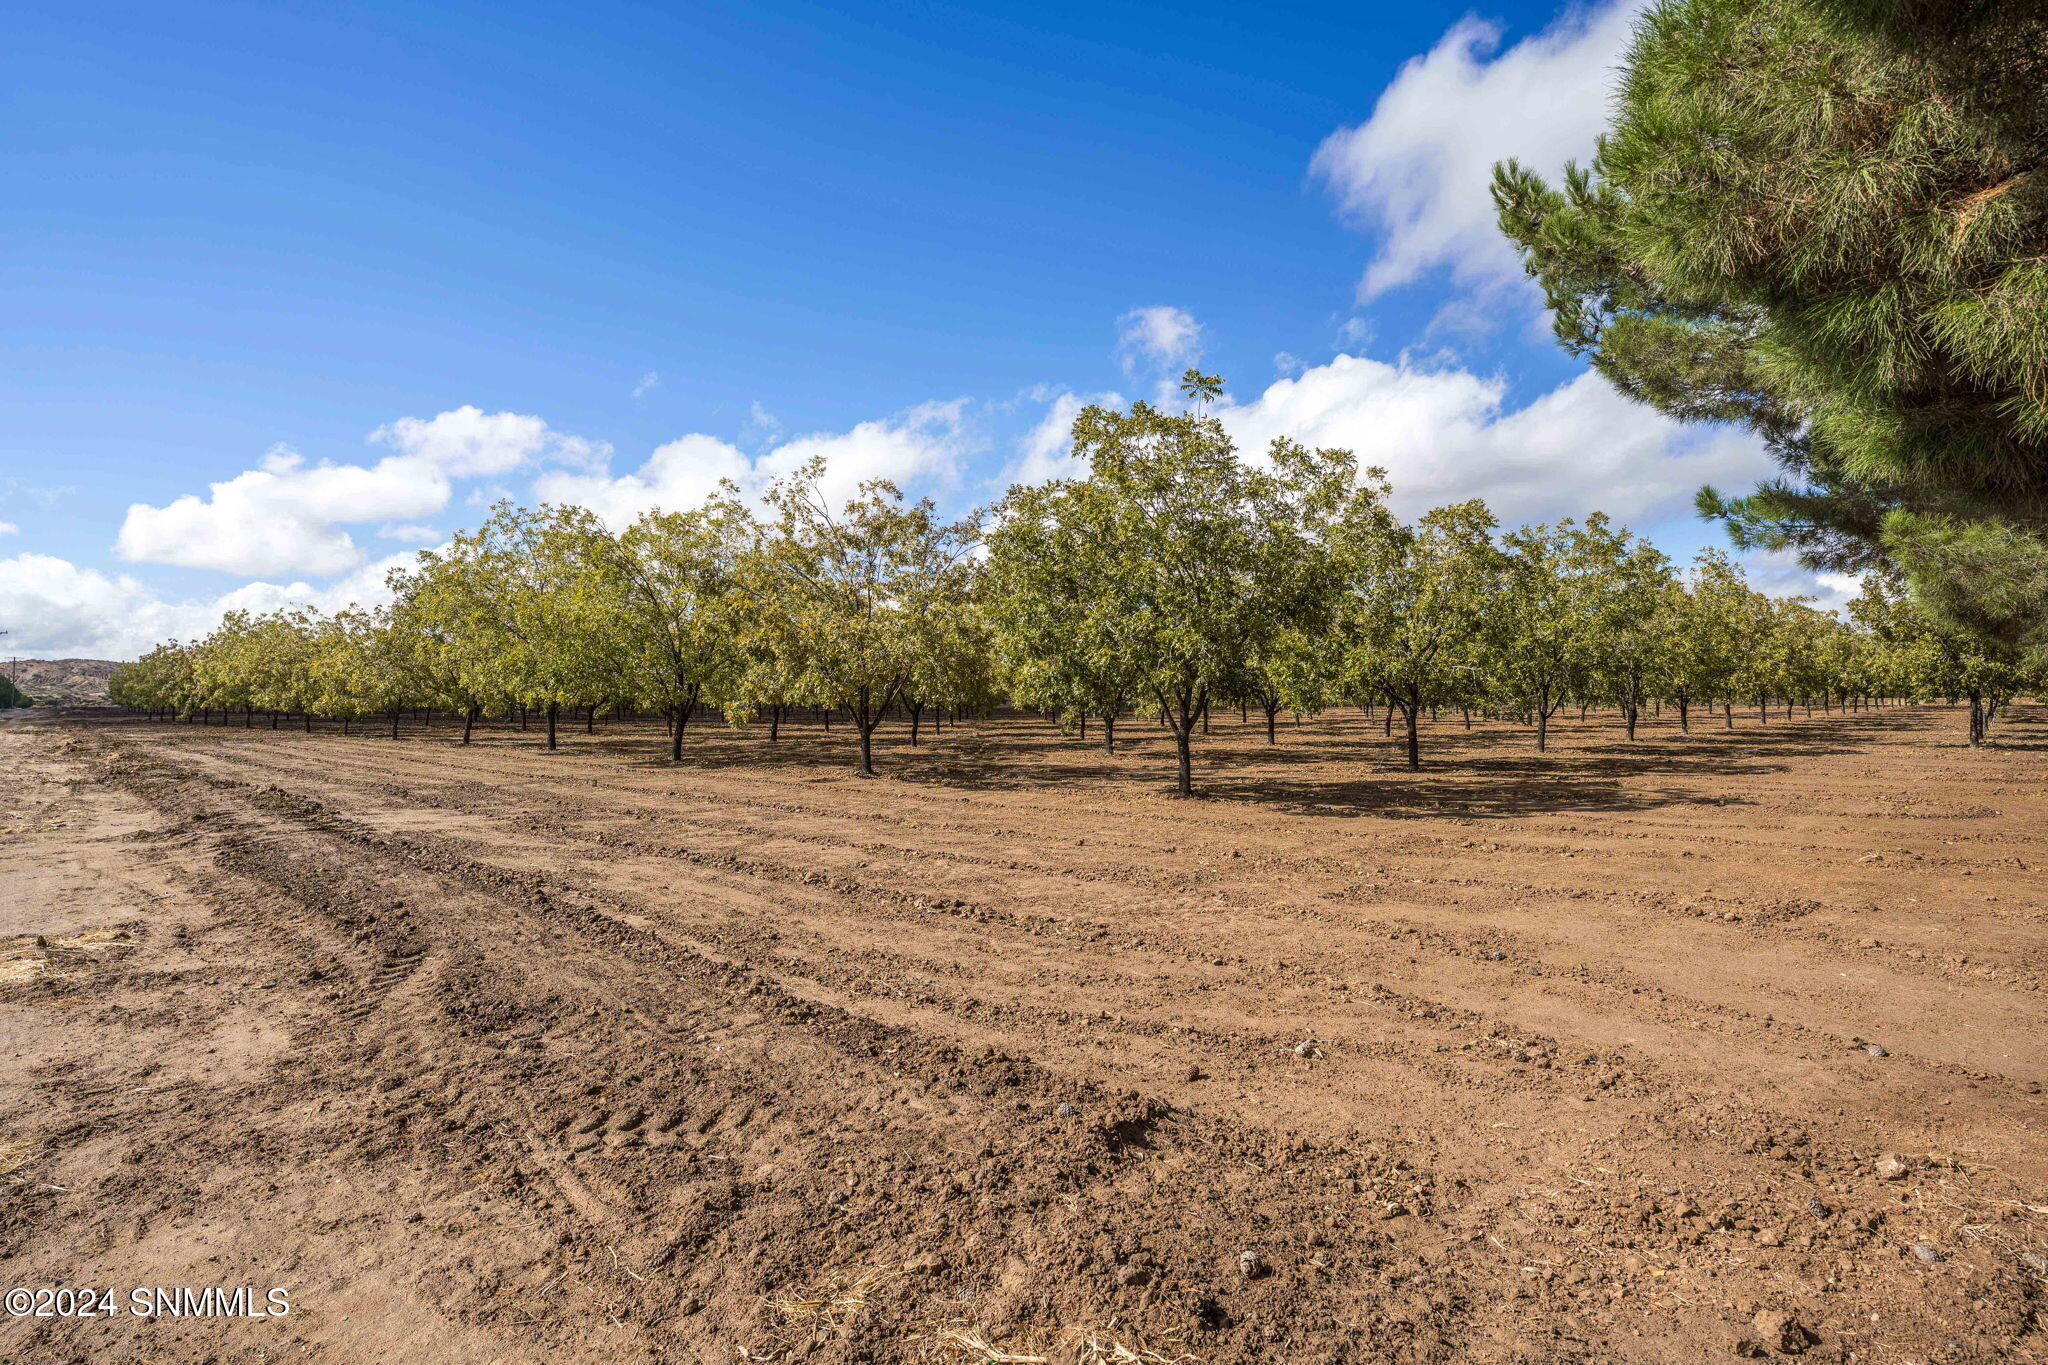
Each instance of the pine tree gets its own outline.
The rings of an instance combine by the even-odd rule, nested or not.
[[[1738,543],[1797,549],[1812,567],[1857,570],[1884,563],[1905,567],[1931,602],[1967,628],[2016,641],[2048,629],[2041,593],[1986,594],[1985,566],[2004,578],[2048,579],[2048,263],[2038,246],[2048,235],[2048,103],[2041,78],[2048,23],[2039,5],[2010,0],[1948,6],[1856,0],[1664,0],[1646,12],[1622,72],[1614,122],[1589,166],[1570,168],[1556,188],[1511,162],[1498,169],[1494,189],[1503,227],[1547,292],[1560,339],[1631,395],[1687,420],[1742,420],[1771,444],[1787,473],[1740,499],[1703,491],[1702,510],[1726,520]]]

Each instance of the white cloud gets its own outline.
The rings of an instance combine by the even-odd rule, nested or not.
[[[796,436],[752,459],[730,442],[705,434],[691,434],[663,444],[638,470],[626,475],[551,473],[537,479],[533,493],[544,502],[586,505],[609,525],[619,528],[653,507],[676,511],[702,502],[723,478],[731,480],[750,496],[760,493],[771,480],[790,474],[813,457],[824,458],[826,471],[820,488],[835,503],[850,497],[862,481],[885,478],[909,492],[912,486],[949,485],[957,480],[961,461],[971,445],[964,421],[965,400],[925,403],[892,418],[861,423],[849,430]]]
[[[1847,604],[1862,592],[1861,580],[1853,575],[1809,570],[1798,564],[1793,554],[1786,552],[1757,551],[1744,556],[1742,562],[1752,584],[1759,591],[1778,598],[1806,598],[1818,609],[1846,615]]]
[[[631,392],[631,396],[636,400],[641,398],[648,392],[658,386],[660,379],[658,372],[650,370],[644,373]]]
[[[19,526],[15,523],[8,521],[0,521],[0,535],[10,535],[19,533]]]
[[[208,498],[187,494],[162,507],[131,504],[114,546],[122,559],[255,575],[298,573],[325,575],[345,572],[362,563],[363,555],[341,523],[413,518],[434,514],[446,505],[451,491],[446,473],[423,459],[392,455],[371,466],[321,464],[308,468],[298,454],[280,445],[263,458],[261,467],[211,485]]]
[[[783,423],[759,401],[751,402],[749,416],[741,428],[742,439],[755,446],[771,444],[779,440],[785,429]]]
[[[1770,460],[1753,439],[1731,430],[1683,426],[1618,394],[1605,380],[1589,371],[1514,411],[1506,409],[1504,383],[1459,369],[1424,369],[1341,354],[1328,364],[1273,383],[1252,403],[1227,403],[1216,412],[1246,455],[1257,457],[1280,435],[1310,446],[1350,448],[1362,464],[1388,469],[1398,510],[1410,515],[1444,503],[1483,496],[1505,523],[1605,511],[1619,519],[1645,520],[1682,512],[1702,482],[1740,483],[1768,472]]]
[[[450,501],[452,479],[501,473],[542,461],[601,468],[610,446],[553,431],[542,418],[507,412],[488,414],[466,405],[429,419],[406,417],[372,431],[367,440],[396,450],[373,465],[308,463],[287,446],[273,447],[256,468],[211,485],[208,497],[187,494],[162,507],[138,503],[129,507],[114,547],[122,559],[251,575],[338,574],[358,567],[366,558],[345,526],[365,522],[406,522],[440,513]]]
[[[1276,353],[1273,359],[1273,365],[1277,373],[1285,375],[1295,375],[1300,373],[1307,367],[1305,362],[1293,354],[1284,350]]]
[[[653,509],[680,510],[702,503],[724,478],[745,484],[754,481],[753,467],[738,447],[710,435],[692,434],[662,444],[636,472],[624,475],[554,473],[542,476],[535,484],[534,495],[544,503],[584,505],[615,530],[629,524],[642,513]]]
[[[1497,286],[1522,277],[1515,255],[1498,231],[1488,189],[1494,163],[1512,156],[1546,173],[1555,173],[1567,159],[1588,160],[1606,123],[1615,75],[1643,0],[1612,0],[1566,13],[1547,28],[1495,55],[1503,36],[1499,25],[1469,17],[1453,25],[1428,53],[1410,60],[1384,90],[1366,122],[1331,133],[1314,155],[1309,169],[1329,182],[1344,211],[1377,234],[1377,249],[1360,282],[1359,296],[1366,300],[1444,267],[1464,286]]]
[[[1017,458],[1007,467],[1000,479],[1005,488],[1016,483],[1037,484],[1060,478],[1084,476],[1088,470],[1073,459],[1071,452],[1071,432],[1076,416],[1087,406],[1123,407],[1124,396],[1111,391],[1086,396],[1063,390],[1042,389],[1031,396],[1049,405],[1043,417],[1019,442]]]
[[[1164,304],[1130,310],[1118,319],[1118,357],[1127,373],[1158,372],[1174,375],[1198,361],[1203,351],[1202,327],[1190,313],[1180,308]]]
[[[541,417],[507,412],[487,414],[471,404],[425,419],[406,417],[376,429],[367,437],[371,442],[391,446],[405,456],[419,459],[452,476],[496,475],[544,459],[560,463],[588,466],[601,463],[610,453],[609,445],[553,431]]]
[[[372,606],[389,598],[382,581],[389,569],[412,561],[410,552],[377,561],[321,589],[300,581],[286,584],[251,582],[217,597],[168,602],[132,575],[103,573],[53,556],[28,553],[0,560],[0,619],[9,623],[8,649],[27,657],[133,658],[166,638],[196,639],[211,631],[227,611],[241,609],[260,612],[296,606],[332,611],[355,602]]]
[[[393,524],[380,527],[377,532],[378,537],[420,545],[431,544],[441,538],[441,533],[431,526],[419,524]]]

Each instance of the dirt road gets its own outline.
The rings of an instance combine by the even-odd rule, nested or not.
[[[676,769],[646,728],[573,735],[558,754],[499,728],[465,751],[445,728],[388,738],[78,717],[0,726],[0,1265],[10,1286],[285,1290],[288,1316],[0,1319],[0,1360],[40,1362],[1141,1361],[1711,1361],[1764,1353],[1872,1363],[2048,1360],[2048,896],[2048,713],[2020,710],[1986,751],[1962,748],[1955,712],[1929,708],[1621,738],[1597,717],[1539,760],[1520,730],[1436,726],[1417,776],[1354,714],[1282,730],[1225,723],[1201,750],[1207,800],[1170,800],[1165,740],[1138,725],[1114,758],[1017,719],[886,752],[884,780],[852,777],[838,736],[703,734]]]

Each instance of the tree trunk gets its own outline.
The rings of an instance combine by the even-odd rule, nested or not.
[[[1689,733],[1689,699],[1682,695],[1676,698],[1676,704],[1682,732]]]
[[[310,709],[303,714],[305,733],[311,734],[313,731],[313,718]]]
[[[1968,694],[1969,704],[1969,743],[1973,746],[1981,745],[1985,736],[1986,724],[1986,714],[1981,690],[1971,689]]]
[[[1192,793],[1191,754],[1191,734],[1192,724],[1174,726],[1177,760],[1177,796],[1190,797]]]
[[[480,711],[480,705],[472,704],[465,710],[461,744],[467,747],[471,742],[474,723]]]
[[[557,749],[557,726],[559,707],[559,703],[551,700],[546,706],[547,735],[546,748],[551,751]]]
[[[1537,751],[1541,753],[1547,750],[1547,731],[1550,709],[1546,694],[1540,701],[1535,713],[1535,721],[1537,733]]]
[[[271,716],[270,727],[274,732],[279,728],[280,718],[280,712],[275,709],[271,709]]]
[[[671,709],[672,730],[671,737],[671,762],[680,762],[684,735],[687,725],[697,707],[697,697],[701,689],[694,684],[686,693],[688,699],[681,704]]]
[[[1724,728],[1732,730],[1733,726],[1732,721],[1732,701],[1724,700],[1723,706],[1724,714]]]
[[[1280,703],[1276,700],[1270,700],[1264,704],[1266,727],[1266,741],[1269,746],[1276,744],[1276,718]]]
[[[780,704],[769,708],[770,727],[768,740],[772,743],[778,739],[779,727],[781,721],[783,708]]]
[[[1410,771],[1419,770],[1418,705],[1412,700],[1405,706],[1406,744],[1407,766]]]
[[[1115,711],[1107,711],[1101,716],[1104,734],[1103,745],[1104,752],[1108,754],[1114,754],[1114,727],[1116,716]]]
[[[398,738],[399,732],[400,708],[394,706],[390,712],[390,722],[389,737],[394,740]]]

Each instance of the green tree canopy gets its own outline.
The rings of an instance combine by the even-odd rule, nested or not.
[[[823,460],[813,460],[793,476],[776,482],[766,497],[776,519],[752,569],[761,628],[773,654],[791,666],[775,670],[800,697],[844,708],[855,722],[859,773],[873,776],[872,736],[885,711],[905,697],[929,664],[922,651],[938,632],[934,617],[970,610],[969,555],[978,541],[978,520],[943,521],[929,500],[907,505],[894,485],[881,480],[862,483],[855,498],[835,509],[823,489]]]

